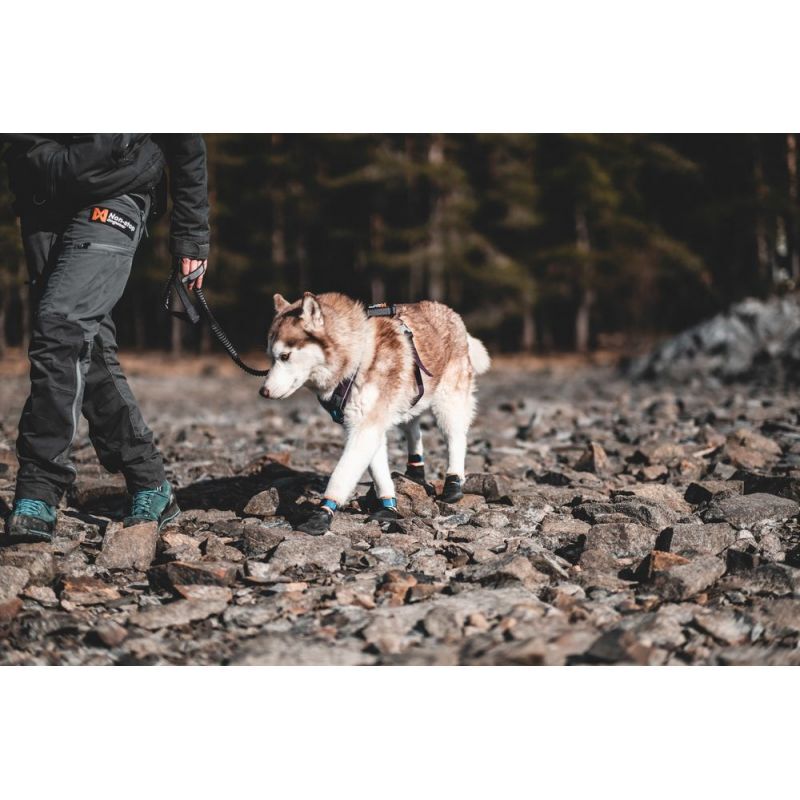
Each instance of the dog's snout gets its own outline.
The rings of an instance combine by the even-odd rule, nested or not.
[[[268,389],[267,389],[265,385],[260,388],[259,393],[264,398],[268,399],[270,398],[270,394]]]

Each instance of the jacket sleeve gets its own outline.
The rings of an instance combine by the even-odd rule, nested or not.
[[[207,259],[209,252],[209,242],[210,238],[206,146],[201,134],[172,134],[165,137],[166,156],[169,173],[170,192],[173,204],[171,219],[169,247],[171,253],[176,256],[197,259]]]

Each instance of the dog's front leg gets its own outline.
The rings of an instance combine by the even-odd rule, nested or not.
[[[377,426],[355,428],[348,432],[348,436],[343,453],[330,478],[325,493],[325,497],[333,501],[338,505],[342,505],[347,501],[354,490],[359,480],[373,460],[385,436],[385,431]]]
[[[385,435],[385,428],[375,425],[358,427],[348,430],[346,444],[341,457],[330,477],[320,509],[316,512],[302,525],[298,526],[298,530],[315,535],[324,534],[329,528],[335,510],[346,502],[354,490],[358,481],[372,461]]]

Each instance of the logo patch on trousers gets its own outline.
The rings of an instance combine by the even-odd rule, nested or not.
[[[129,239],[133,240],[137,229],[138,225],[133,219],[119,212],[107,208],[97,207],[92,207],[88,221],[108,225],[125,234]]]

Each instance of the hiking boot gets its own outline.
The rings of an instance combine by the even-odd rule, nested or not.
[[[48,542],[52,541],[54,534],[57,517],[56,508],[40,500],[26,499],[17,499],[11,513],[6,521],[5,530],[5,544]]]
[[[123,520],[123,526],[128,527],[147,522],[157,522],[159,531],[169,522],[175,519],[180,512],[177,502],[170,483],[166,480],[162,485],[154,489],[139,490],[133,497],[130,514]]]

